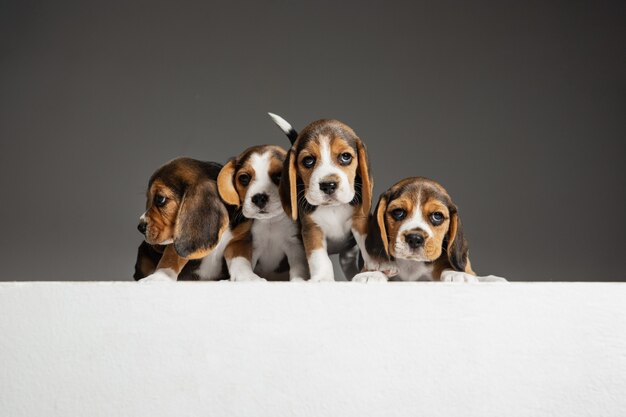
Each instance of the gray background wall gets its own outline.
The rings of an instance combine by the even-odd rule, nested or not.
[[[298,128],[320,117],[335,117],[351,125],[368,145],[376,181],[376,195],[405,176],[424,175],[442,182],[459,205],[476,271],[522,280],[626,280],[622,260],[626,250],[626,178],[624,174],[626,89],[626,3],[622,2],[335,2],[254,2],[159,1],[87,2],[62,0],[53,2],[10,1],[0,5],[0,170],[1,280],[129,280],[140,235],[135,228],[143,203],[148,176],[162,163],[181,154],[221,162],[251,144],[265,143],[288,144],[264,113],[271,111],[283,115]]]

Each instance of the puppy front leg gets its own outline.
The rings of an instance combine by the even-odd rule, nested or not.
[[[171,244],[166,247],[160,260],[156,268],[155,272],[140,280],[140,282],[163,281],[176,281],[180,272],[186,264],[188,260],[179,256],[175,250],[173,244]]]
[[[250,228],[251,222],[246,222],[233,230],[233,237],[225,249],[224,254],[230,276],[230,281],[265,281],[265,279],[254,273],[251,261],[253,248],[252,236],[250,232]]]
[[[327,281],[334,281],[334,274],[332,262],[327,252],[325,235],[319,226],[308,219],[302,221],[302,232],[303,242],[310,272],[310,281],[316,282]]]

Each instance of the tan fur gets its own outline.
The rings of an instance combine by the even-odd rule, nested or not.
[[[324,236],[323,232],[319,226],[315,223],[308,217],[305,217],[302,221],[302,237],[305,250],[308,259],[314,250],[320,249],[324,247]]]
[[[402,223],[412,215],[416,205],[416,201],[419,197],[418,193],[407,192],[390,203],[389,202],[385,213],[387,226],[388,246],[389,255],[395,256],[395,248],[397,236]],[[392,211],[397,209],[404,209],[407,213],[405,219],[401,220],[395,220],[391,214]]]
[[[224,257],[228,260],[238,257],[243,257],[251,262],[252,256],[251,231],[252,221],[248,221],[240,224],[231,230],[233,236],[225,250]]]
[[[367,155],[365,147],[361,140],[357,140],[358,156],[358,162],[360,174],[362,182],[362,191],[361,189],[362,197],[361,212],[360,214],[367,218],[371,209],[373,185],[373,180],[370,179]]]
[[[235,189],[233,176],[235,172],[235,160],[231,160],[222,168],[218,176],[217,182],[218,186],[218,190],[221,197],[226,203],[235,206],[239,206],[241,202],[241,198],[236,189]]]
[[[174,238],[174,227],[179,208],[181,202],[174,192],[171,190],[159,180],[155,180],[148,191],[147,196],[147,210],[145,215],[149,220],[150,227],[147,230],[146,237],[146,241],[151,244],[157,244]],[[161,207],[157,207],[153,202],[157,194],[167,197],[165,205]]]
[[[188,261],[188,259],[183,258],[178,255],[175,250],[172,244],[167,245],[159,262],[156,269],[170,268],[178,275]]]
[[[297,193],[297,171],[296,166],[297,162],[296,160],[296,156],[292,154],[290,161],[288,172],[289,176],[290,190],[290,199],[291,211],[290,215],[295,222],[298,218]]]

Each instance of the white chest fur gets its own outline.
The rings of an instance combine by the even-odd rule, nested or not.
[[[314,221],[322,230],[326,238],[329,252],[333,252],[333,246],[342,247],[344,243],[350,236],[352,224],[352,218],[354,211],[354,207],[348,204],[344,204],[339,206],[318,206],[310,216]]]
[[[286,255],[286,246],[291,245],[295,243],[301,245],[298,241],[298,229],[296,224],[284,214],[282,214],[270,219],[255,219],[251,229],[253,241],[253,255],[252,264],[256,273],[262,275],[274,272]]]
[[[432,275],[433,265],[422,262],[400,259],[396,259],[396,263],[398,270],[398,276],[395,278],[405,281],[433,281]]]
[[[227,229],[223,234],[218,244],[210,254],[203,258],[197,271],[197,273],[202,280],[213,280],[219,278],[222,271],[224,250],[232,238],[231,232]]]

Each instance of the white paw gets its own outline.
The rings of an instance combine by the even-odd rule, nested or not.
[[[293,276],[295,277],[290,277],[290,281],[293,282],[304,282],[305,280],[305,278],[298,276]]]
[[[476,278],[480,281],[479,282],[499,283],[508,283],[508,281],[504,278],[492,275],[487,275],[489,276],[480,276]]]
[[[318,275],[314,275],[308,280],[311,282],[334,282],[334,275],[332,274],[320,274]]]
[[[139,280],[140,283],[161,282],[176,282],[176,277],[173,271],[168,269],[169,270],[157,270],[152,274],[145,277]]]
[[[475,283],[479,282],[478,278],[475,276],[464,272],[448,270],[442,272],[440,279],[442,282],[469,283]]]
[[[353,277],[352,281],[362,283],[380,283],[388,281],[388,277],[383,272],[379,271],[369,271],[363,272],[358,274]]]
[[[235,275],[231,275],[231,281],[242,282],[250,282],[254,281],[258,282],[262,281],[266,281],[267,280],[263,278],[252,272],[248,272],[250,273],[240,273]]]

